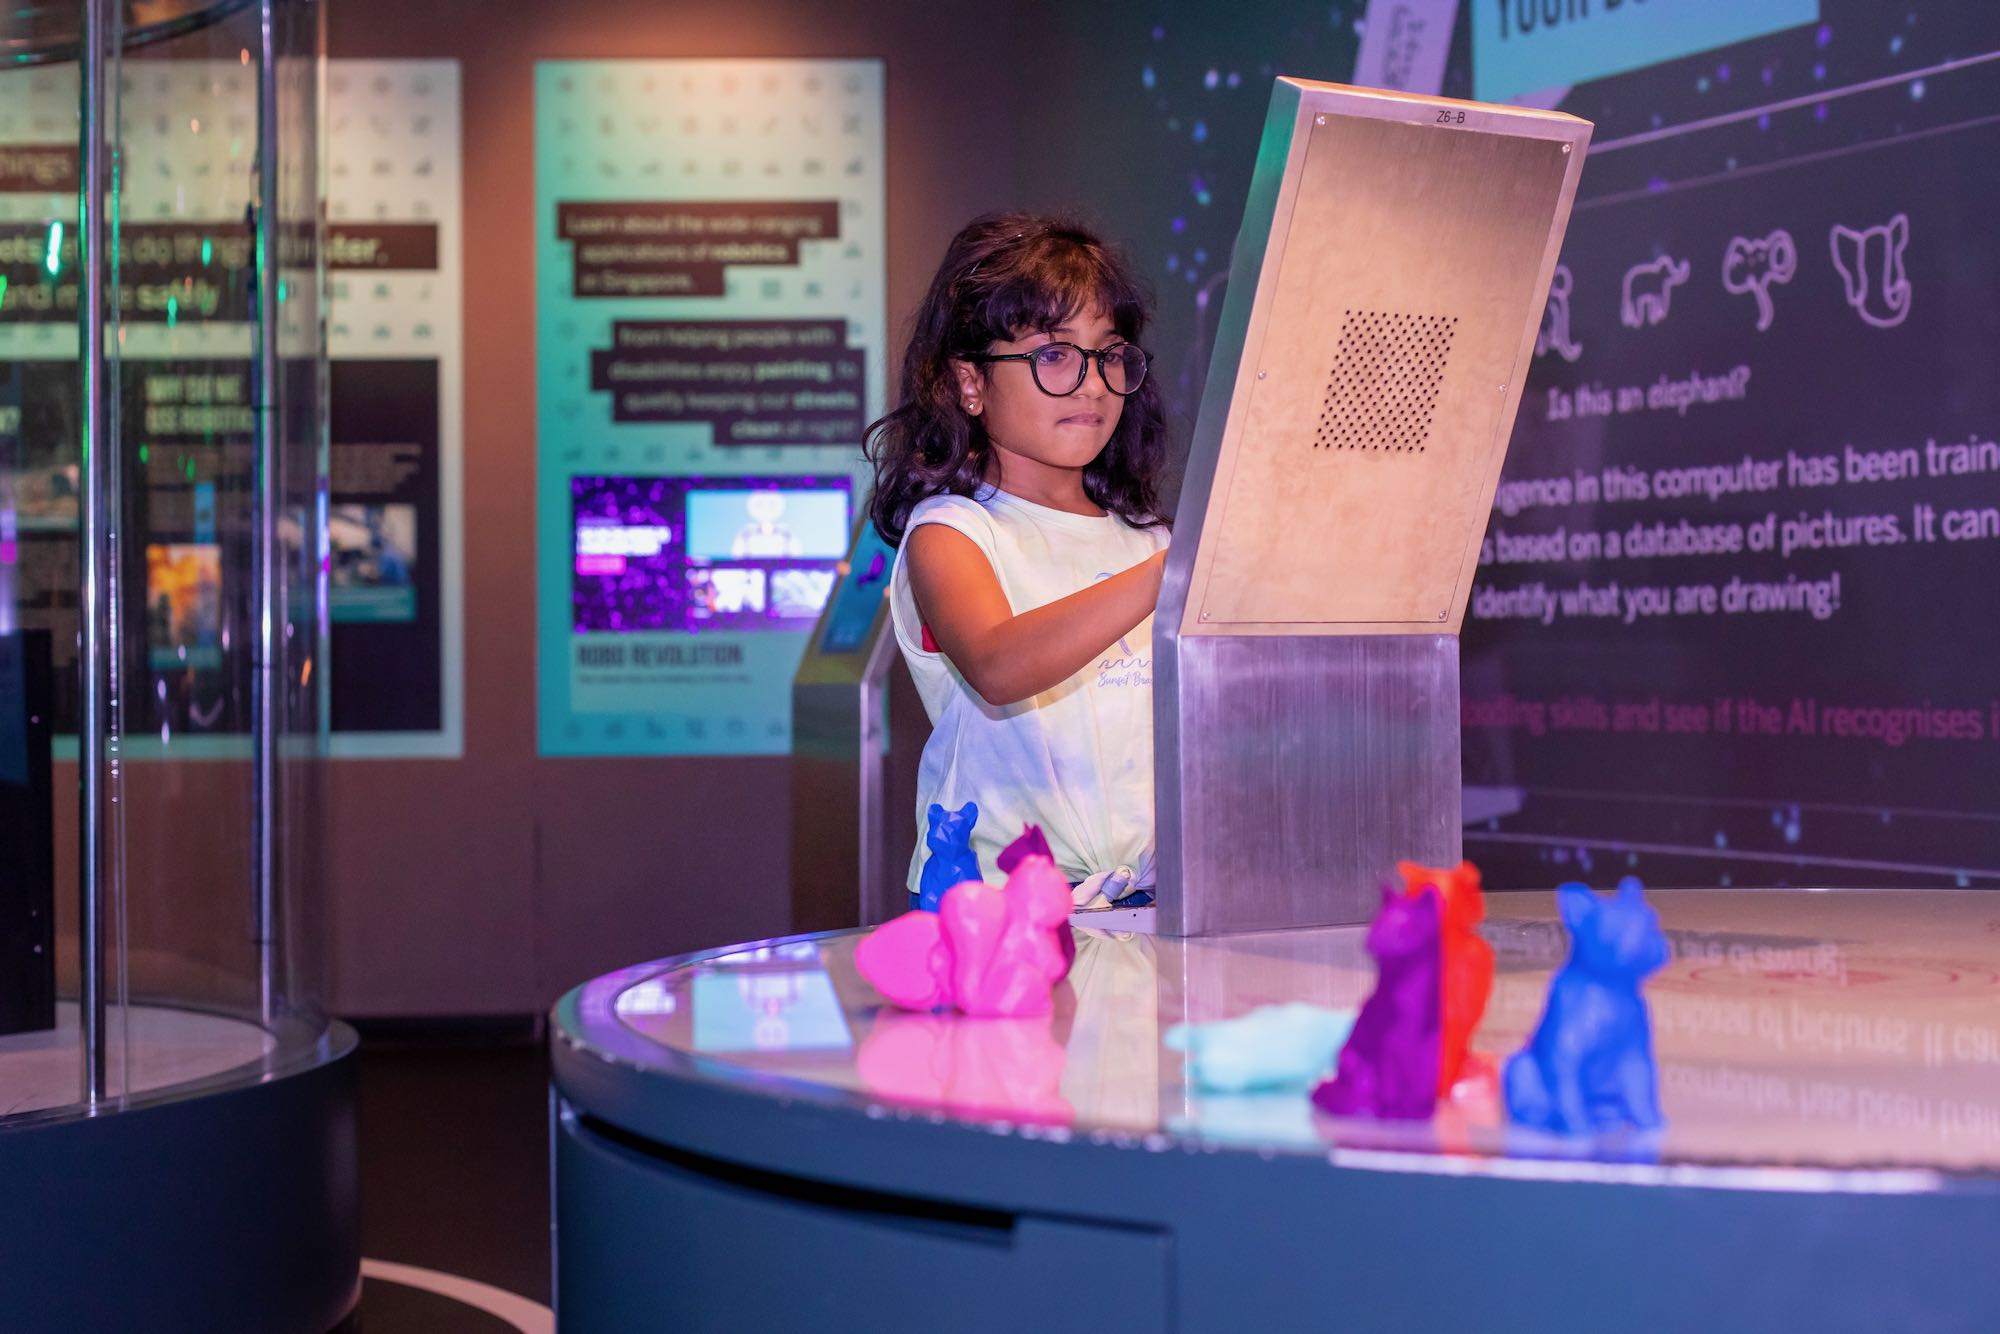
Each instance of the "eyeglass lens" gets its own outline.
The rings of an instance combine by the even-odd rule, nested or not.
[[[1137,390],[1145,377],[1148,363],[1144,352],[1133,344],[1120,344],[1092,355],[1069,343],[1055,342],[1036,349],[1029,363],[1038,387],[1044,392],[1056,396],[1063,396],[1073,392],[1082,384],[1092,358],[1099,360],[1102,375],[1108,388],[1119,395],[1128,395]]]

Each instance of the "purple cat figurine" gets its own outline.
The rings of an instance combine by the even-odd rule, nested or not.
[[[1666,1124],[1659,1107],[1649,1012],[1639,984],[1668,960],[1667,940],[1637,878],[1625,877],[1614,895],[1602,899],[1581,883],[1566,883],[1556,890],[1560,915],[1572,942],[1569,957],[1551,981],[1544,1012],[1528,1043],[1506,1061],[1502,1085],[1509,1118],[1520,1125],[1559,1134],[1586,1134],[1623,1125],[1650,1131]]]
[[[1030,856],[1040,856],[1053,860],[1053,855],[1045,836],[1038,825],[1031,824],[1024,827],[1022,834],[1004,848],[997,859],[997,866],[1002,875],[1011,875],[1017,865]]]
[[[1047,858],[1053,863],[1053,855],[1045,836],[1038,825],[1028,824],[1017,838],[1005,847],[999,855],[996,863],[1002,874],[1011,876],[1016,868],[1028,858],[1036,856]],[[1064,955],[1065,965],[1073,964],[1076,956],[1076,945],[1073,933],[1065,925],[1057,929],[1058,941]]]
[[[1441,897],[1435,886],[1426,886],[1418,896],[1408,896],[1385,883],[1381,907],[1365,941],[1378,966],[1377,981],[1339,1055],[1335,1075],[1315,1088],[1311,1098],[1316,1107],[1333,1115],[1422,1120],[1433,1114],[1437,1096],[1441,1025]]]

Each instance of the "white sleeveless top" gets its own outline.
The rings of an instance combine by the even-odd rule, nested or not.
[[[919,762],[916,843],[907,883],[913,892],[919,884],[931,803],[953,810],[972,800],[980,811],[971,842],[986,879],[999,883],[998,854],[1030,823],[1041,825],[1058,866],[1073,883],[1125,867],[1135,888],[1152,884],[1154,845],[1151,616],[1062,684],[1016,704],[1000,708],[984,702],[943,655],[927,649],[906,566],[907,532],[893,568],[890,597],[894,632],[934,728]],[[1092,517],[1051,509],[988,487],[976,499],[942,494],[915,506],[906,529],[942,523],[967,536],[986,556],[1015,615],[1048,604],[1143,561],[1168,544],[1166,528],[1136,529],[1115,515]]]

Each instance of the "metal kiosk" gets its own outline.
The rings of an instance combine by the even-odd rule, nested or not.
[[[1155,716],[1159,931],[1186,934],[1357,922],[1373,915],[1376,879],[1400,857],[1447,865],[1460,858],[1458,631],[1592,126],[1563,113],[1457,103],[1280,78],[1266,123],[1193,443],[1156,622]]]

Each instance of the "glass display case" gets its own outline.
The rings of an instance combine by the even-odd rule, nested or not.
[[[10,841],[0,893],[0,1160],[202,1121],[201,1104],[260,1089],[341,1065],[353,1039],[318,1008],[326,697],[324,266],[321,259],[323,18],[318,0],[33,0],[0,14],[0,827]],[[199,1154],[196,1141],[177,1131],[157,1152]]]

